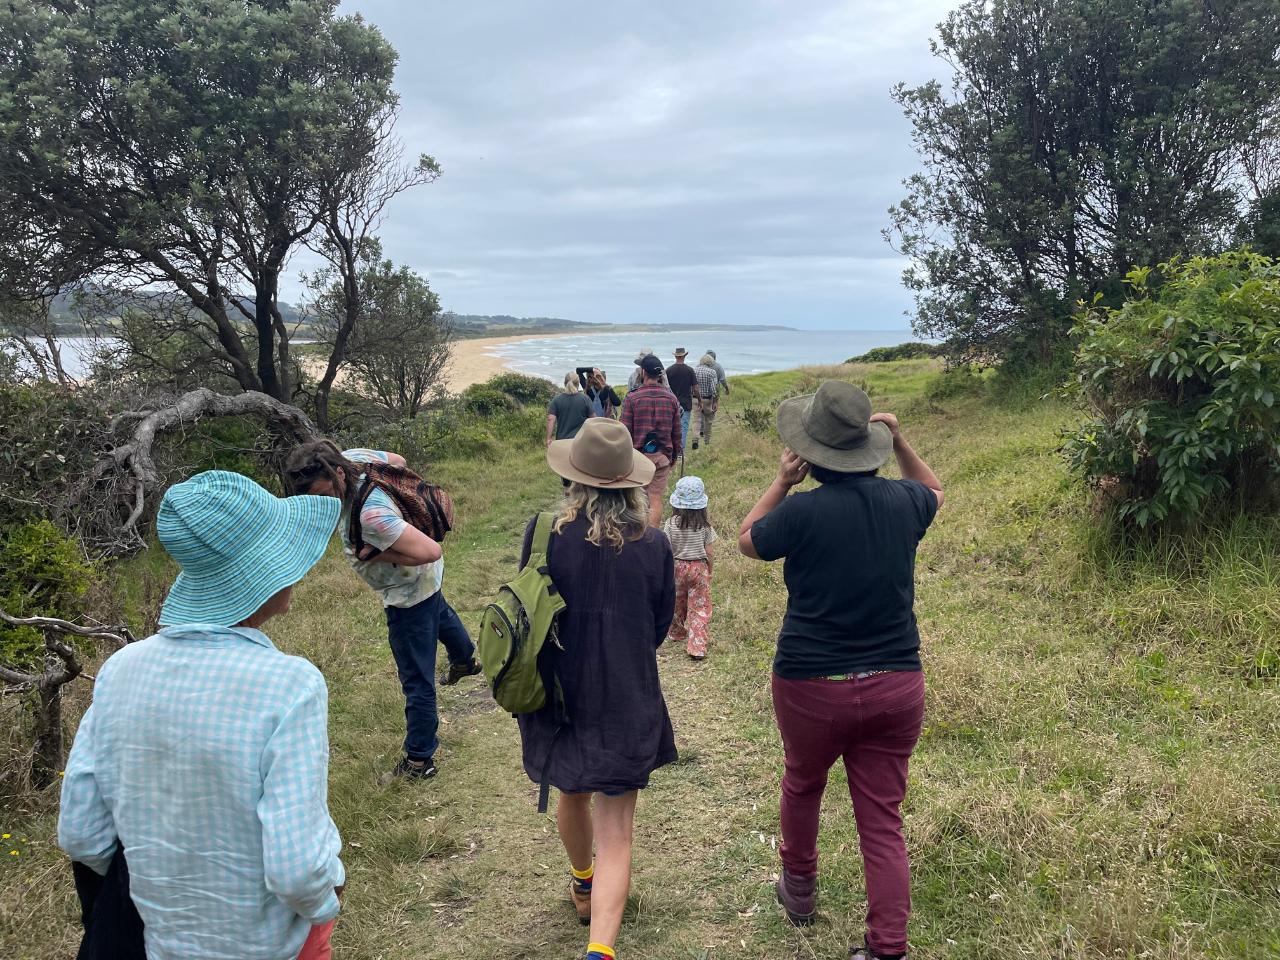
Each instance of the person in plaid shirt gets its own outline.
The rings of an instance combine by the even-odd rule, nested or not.
[[[681,427],[682,409],[675,395],[660,382],[665,373],[661,360],[651,354],[640,361],[643,380],[638,388],[628,392],[624,400],[621,421],[630,431],[634,447],[652,461],[656,468],[653,480],[645,487],[649,500],[649,523],[656,527],[661,525],[664,497],[671,466],[683,449],[683,437]]]

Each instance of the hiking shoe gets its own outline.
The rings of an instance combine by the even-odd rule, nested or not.
[[[883,955],[875,952],[865,945],[857,948],[852,948],[850,952],[850,960],[905,960],[906,953],[899,954]]]
[[[437,773],[437,767],[431,757],[421,761],[412,760],[406,756],[401,759],[390,773],[390,779],[419,780],[426,780],[434,777]]]
[[[464,678],[481,674],[484,670],[478,658],[473,657],[468,663],[450,663],[448,670],[440,679],[441,685],[454,685]]]
[[[776,888],[778,901],[783,907],[788,919],[793,925],[802,926],[812,924],[816,916],[816,875],[801,877],[791,873],[784,868],[779,877]]]
[[[694,438],[691,445],[693,450],[699,449],[699,438]]]
[[[591,919],[591,888],[585,886],[575,878],[571,878],[570,893],[571,899],[578,916],[580,923],[584,926],[590,925]]]

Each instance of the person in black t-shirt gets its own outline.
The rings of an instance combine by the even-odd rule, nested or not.
[[[777,477],[741,525],[738,547],[748,557],[768,561],[783,558],[788,604],[773,664],[773,701],[786,756],[781,805],[782,863],[777,895],[792,923],[811,923],[816,911],[817,840],[821,802],[830,766],[840,757],[845,763],[864,861],[868,904],[866,943],[856,955],[882,960],[905,956],[910,903],[909,868],[899,809],[906,792],[908,761],[921,730],[925,695],[913,607],[915,551],[944,499],[939,479],[903,438],[896,416],[872,412],[867,394],[847,382],[826,381],[815,394],[785,401],[778,409],[778,431],[785,444]],[[903,479],[880,478],[876,471],[894,453]],[[809,474],[821,483],[815,490],[787,496]]]
[[[683,346],[674,351],[675,362],[665,370],[669,389],[674,393],[681,406],[682,436],[688,437],[691,414],[693,406],[693,393],[697,380],[694,368],[685,362],[687,351]]]

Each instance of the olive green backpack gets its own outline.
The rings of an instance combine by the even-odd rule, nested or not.
[[[496,599],[486,607],[482,615],[477,643],[478,654],[491,685],[493,697],[502,708],[514,714],[532,713],[542,709],[550,698],[557,712],[557,732],[567,722],[562,697],[547,648],[560,646],[556,631],[556,620],[566,604],[549,574],[549,560],[555,514],[543,513],[536,518],[528,560],[516,577],[501,587]],[[544,776],[542,786],[543,802],[548,791]],[[549,769],[550,750],[546,761]]]

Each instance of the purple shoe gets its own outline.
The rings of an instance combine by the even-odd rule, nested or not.
[[[776,887],[778,901],[783,907],[789,921],[794,925],[800,926],[812,924],[816,916],[816,875],[802,877],[791,873],[784,868],[781,873]]]

